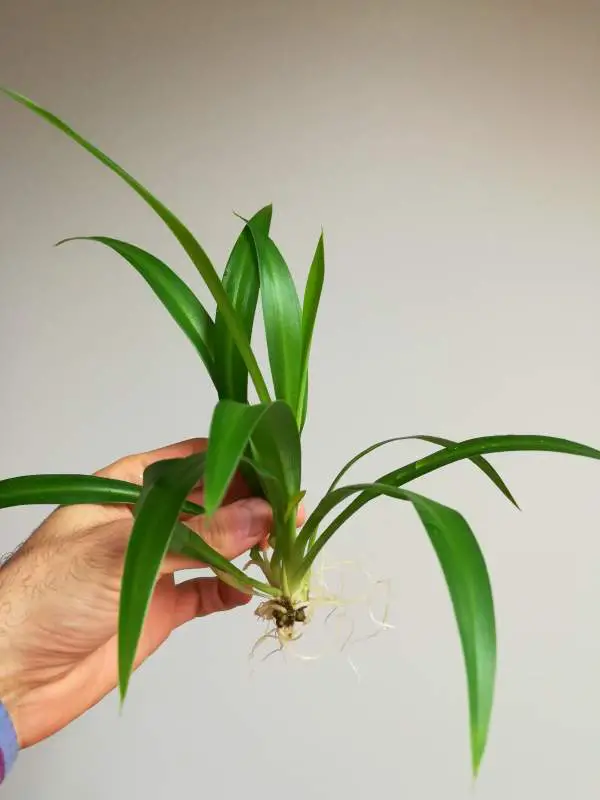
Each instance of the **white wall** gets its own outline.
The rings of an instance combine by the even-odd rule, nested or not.
[[[600,444],[600,238],[598,234],[600,148],[598,4],[589,2],[503,2],[223,0],[218,3],[146,0],[103,2],[6,0],[0,5],[0,81],[51,107],[130,169],[190,224],[220,265],[240,227],[230,211],[251,212],[272,199],[275,206],[274,233],[302,281],[321,225],[326,230],[328,278],[315,345],[312,408],[305,440],[309,506],[342,462],[364,445],[387,436],[427,431],[453,437],[502,432],[544,432]],[[305,664],[269,659],[250,678],[247,651],[259,631],[248,609],[190,625],[138,673],[122,719],[112,696],[59,736],[24,754],[2,797],[23,800],[60,800],[177,796],[324,798],[382,796],[460,800],[471,797],[464,676],[456,631],[441,573],[412,512],[384,500],[363,513],[332,545],[328,559],[355,559],[377,577],[392,579],[394,631],[354,649],[360,683],[341,654]],[[103,233],[128,239],[162,255],[198,286],[193,270],[146,207],[114,176],[23,108],[0,102],[0,473],[93,470],[122,454],[206,432],[214,398],[191,349],[132,270],[92,244],[51,249],[62,236]],[[597,635],[600,477],[598,465],[566,456],[508,455],[494,459],[525,509],[518,515],[472,468],[458,465],[418,483],[419,489],[464,511],[483,543],[495,587],[500,645],[498,690],[490,744],[477,789],[479,799],[594,797],[600,788],[598,768],[600,643]],[[20,509],[0,515],[0,550],[16,546],[42,517],[45,509]],[[357,474],[374,475],[428,449],[408,444],[382,453]]]

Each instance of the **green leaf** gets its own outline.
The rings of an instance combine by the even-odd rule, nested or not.
[[[253,351],[216,271],[204,250],[189,230],[177,217],[146,188],[119,165],[91,143],[84,138],[58,117],[23,95],[6,88],[0,87],[5,94],[29,109],[64,133],[125,181],[156,213],[171,231],[193,262],[222,312],[234,340],[245,362],[261,400],[266,403],[270,398],[268,390]]]
[[[308,372],[302,382],[299,401],[299,412],[298,416],[300,433],[302,433],[306,422],[308,406],[309,383],[310,383]]]
[[[141,276],[147,283],[195,348],[206,367],[211,378],[215,383],[213,356],[210,345],[213,327],[213,321],[202,304],[189,288],[169,266],[150,253],[136,246],[120,240],[102,236],[69,237],[56,244],[60,245],[67,242],[88,240],[103,244],[122,256]]]
[[[519,508],[518,503],[497,471],[486,459],[479,455],[473,455],[468,459],[483,472],[510,502],[517,508]],[[444,437],[432,436],[419,436],[421,440],[446,448],[454,446],[459,443]]]
[[[289,501],[285,513],[285,519],[288,519],[291,515],[295,513],[299,505],[302,501],[306,494],[306,490],[302,490],[291,497]]]
[[[421,519],[445,576],[458,625],[467,676],[469,703],[472,761],[474,773],[477,774],[486,745],[493,703],[496,666],[496,638],[494,605],[489,577],[483,555],[467,522],[458,512],[420,495],[382,483],[358,484],[339,488],[324,497],[319,506],[318,516],[323,516],[338,503],[358,492],[366,493],[371,497],[383,495],[411,502]],[[319,553],[335,531],[328,529],[319,537],[302,565],[301,575],[305,575]]]
[[[449,439],[435,436],[425,435],[411,435],[413,436],[394,437],[376,443],[363,450],[346,463],[334,479],[329,489],[329,492],[336,487],[344,475],[361,459],[377,449],[388,444],[408,440],[419,440],[438,445],[445,448],[452,447],[458,444],[458,443]],[[501,477],[491,464],[481,456],[475,455],[469,458],[499,489],[518,509],[519,506]]]
[[[301,499],[301,448],[300,437],[294,413],[286,402],[280,401],[272,404],[269,411],[260,419],[251,436],[251,442],[254,458],[263,474],[262,483],[266,496],[273,510],[273,525],[275,552],[286,561],[296,535],[296,517],[292,513]]]
[[[554,437],[535,435],[501,435],[473,438],[448,447],[390,472],[377,479],[377,483],[382,483],[400,486],[438,469],[461,460],[492,453],[522,451],[550,452],[570,454],[600,460],[600,450],[569,440]],[[357,497],[328,525],[328,530],[335,531],[351,516],[373,497],[366,491]],[[302,543],[305,534],[306,524],[297,542],[297,547]]]
[[[220,505],[248,446],[252,445],[253,454],[263,483],[267,488],[268,499],[284,512],[291,497],[300,491],[301,461],[299,435],[291,408],[283,401],[248,406],[234,401],[224,400],[217,404],[211,421],[204,482],[204,501],[207,514],[212,514]]]
[[[259,290],[259,277],[256,250],[249,227],[245,225],[232,250],[223,275],[223,285],[248,340],[251,340]],[[213,342],[215,367],[220,399],[230,399],[242,402],[247,402],[248,370],[233,338],[222,312],[218,309],[216,315]],[[268,236],[273,208],[269,205],[262,209],[253,217],[251,222],[264,236]]]
[[[277,589],[254,579],[238,568],[231,562],[211,547],[197,534],[183,524],[177,523],[171,540],[170,551],[195,559],[210,566],[216,574],[224,580],[242,590],[250,589],[256,594],[267,596],[277,596],[279,593]]]
[[[470,725],[471,752],[473,773],[477,776],[486,746],[493,705],[496,669],[496,632],[493,596],[486,564],[481,550],[466,520],[456,511],[419,495],[407,492],[408,499],[412,502],[427,532],[445,576],[452,602],[460,636],[467,677]]]
[[[258,261],[263,315],[268,353],[276,398],[287,401],[294,411],[298,408],[300,393],[300,370],[302,351],[302,316],[297,291],[288,267],[274,242],[262,232],[251,220],[248,224],[255,244]]]
[[[305,289],[302,311],[302,346],[300,387],[300,395],[298,407],[298,413],[299,429],[303,429],[306,419],[310,352],[315,324],[324,281],[325,267],[323,233],[318,242],[309,273]]]
[[[271,405],[265,404],[249,406],[229,400],[221,400],[215,407],[210,426],[206,468],[204,479],[204,501],[207,515],[212,515],[221,504],[249,444],[252,433],[260,418]]]
[[[383,482],[391,482],[399,486],[447,465],[462,460],[493,453],[517,451],[529,451],[563,453],[595,459],[600,459],[600,450],[573,441],[555,437],[535,435],[501,435],[474,438],[450,445],[444,449],[409,464],[397,470],[392,471],[380,479]]]
[[[376,483],[360,483],[332,489],[325,494],[306,520],[296,542],[296,562],[301,564],[302,575],[293,577],[303,577],[310,568],[318,554],[339,527],[339,525],[331,525],[321,534],[315,543],[314,539],[320,525],[326,516],[335,508],[350,497],[360,492],[370,500],[383,495],[404,498],[404,494],[391,484],[378,482]],[[349,518],[345,516],[344,521]]]
[[[119,668],[119,684],[122,702],[125,698],[146,616],[162,563],[166,555],[185,500],[199,480],[204,469],[205,453],[200,453],[181,459],[169,459],[155,462],[145,470],[143,487],[135,511],[135,520],[126,554],[121,589],[118,630]]]
[[[5,508],[26,505],[58,505],[62,506],[86,504],[119,504],[134,505],[140,496],[141,486],[124,481],[90,475],[66,474],[52,474],[50,475],[34,475],[14,477],[0,481],[0,508]],[[186,500],[182,510],[188,514],[197,515],[203,513],[204,508]]]
[[[0,481],[0,508],[5,508],[24,505],[70,505],[91,504],[106,505],[115,504],[136,505],[142,490],[141,486],[119,480],[87,475],[58,474],[54,475],[43,475],[21,476]],[[245,585],[264,595],[275,595],[278,591],[255,580],[245,574],[206,543],[194,532],[181,523],[177,523],[169,548],[170,552],[187,556],[204,562],[222,573],[228,573],[240,587]],[[203,507],[186,500],[181,509],[187,515],[197,516],[204,513]]]

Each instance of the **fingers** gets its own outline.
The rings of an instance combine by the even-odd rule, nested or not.
[[[222,507],[210,518],[202,516],[191,519],[186,524],[197,533],[212,547],[228,559],[234,559],[255,545],[268,538],[272,523],[272,511],[270,505],[264,500],[257,498],[247,498]]]
[[[304,505],[300,503],[297,510],[297,519],[296,521],[297,527],[301,527],[306,520],[306,511]]]
[[[272,522],[272,509],[266,501],[256,498],[247,498],[219,508],[211,518],[195,517],[187,521],[186,525],[196,533],[200,535],[203,540],[227,559],[235,559],[255,545],[264,543],[268,538]],[[163,566],[163,574],[180,569],[181,557],[169,556]]]
[[[126,456],[99,470],[94,474],[98,476],[122,480],[142,485],[144,469],[157,461],[174,458],[181,458],[198,453],[203,452],[207,449],[208,439],[199,437],[185,440],[146,452]],[[227,490],[224,502],[228,503],[250,496],[249,488],[241,475],[237,472]],[[198,487],[190,495],[189,499],[199,504],[203,503],[203,493],[202,488]]]
[[[160,460],[185,457],[206,450],[208,440],[204,438],[193,438],[149,451],[124,457],[99,470],[95,474],[102,477],[107,477],[141,484],[144,470],[153,463]]]
[[[223,504],[228,504],[240,499],[247,498],[251,496],[249,487],[240,473],[236,472],[227,489],[225,496],[223,500]],[[188,498],[191,501],[200,505],[204,505],[204,489],[201,481],[197,487],[192,491]]]
[[[178,627],[195,618],[218,612],[229,610],[245,604],[249,602],[250,596],[224,583],[217,578],[194,578],[176,586],[176,602],[173,620],[173,627]]]

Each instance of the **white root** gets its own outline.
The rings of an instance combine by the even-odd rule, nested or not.
[[[359,682],[361,678],[358,668],[349,652],[355,645],[373,638],[394,627],[388,620],[390,607],[390,586],[389,581],[375,579],[370,573],[355,562],[347,560],[336,564],[322,565],[313,574],[313,582],[308,600],[277,598],[265,599],[256,609],[255,614],[267,624],[266,632],[260,636],[250,651],[250,659],[254,658],[259,649],[266,643],[272,640],[278,645],[261,658],[261,663],[279,652],[287,661],[287,655],[302,662],[319,660],[324,653],[309,654],[297,652],[293,645],[304,635],[298,628],[310,623],[319,608],[330,607],[324,619],[325,627],[335,621],[344,627],[334,636],[338,641],[336,647],[339,653],[345,655],[345,659]],[[331,572],[338,568],[357,567],[358,574],[366,579],[370,587],[363,593],[358,593],[353,597],[345,597],[346,569],[340,569],[340,592],[335,592],[325,576],[325,572]],[[349,612],[349,607],[368,602],[367,617],[376,630],[362,636],[357,636],[355,621]],[[374,592],[379,586],[384,586],[386,590],[383,612],[376,615]],[[347,630],[343,623],[350,625]]]
[[[360,673],[357,667],[349,655],[346,660],[348,664],[351,668],[354,673],[358,683],[360,683],[361,679]]]
[[[269,639],[277,638],[275,631],[269,631],[258,638],[251,649],[248,657],[251,661],[253,659],[256,652],[263,643]]]

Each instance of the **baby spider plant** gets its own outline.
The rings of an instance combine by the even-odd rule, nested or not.
[[[492,709],[496,667],[495,612],[490,582],[484,558],[469,524],[459,512],[406,488],[421,476],[467,458],[516,506],[513,496],[485,455],[511,451],[552,451],[600,459],[600,450],[569,440],[539,435],[501,435],[480,437],[458,442],[436,436],[395,437],[372,445],[345,464],[299,529],[296,510],[303,497],[301,436],[307,417],[311,344],[324,281],[323,235],[318,241],[301,301],[284,257],[270,235],[271,206],[244,220],[221,276],[191,231],[163,204],[123,168],[53,114],[16,92],[4,89],[4,93],[64,133],[125,181],[156,213],[182,246],[214,299],[217,311],[212,317],[191,289],[159,258],[136,245],[105,236],[80,237],[109,248],[130,264],[141,276],[191,342],[216,391],[217,400],[211,422],[207,452],[153,464],[144,473],[142,486],[88,475],[55,474],[15,477],[0,481],[0,507],[34,504],[120,503],[134,506],[134,523],[124,565],[120,602],[118,663],[121,699],[125,697],[143,624],[162,560],[168,552],[190,555],[209,565],[221,579],[261,598],[256,614],[269,621],[282,644],[294,638],[311,617],[311,567],[331,538],[363,506],[382,495],[413,506],[444,574],[457,622],[467,679],[472,765],[476,774],[484,752]],[[219,554],[185,524],[186,515],[212,515],[221,505],[235,473],[241,471],[256,492],[268,500],[274,512],[268,550],[252,549],[253,576]],[[378,448],[410,438],[419,439],[437,448],[431,454],[382,475],[370,483],[345,482],[348,471],[360,459]],[[253,322],[259,301],[262,308],[270,374],[259,364],[252,347]],[[200,481],[204,487],[204,507],[193,504],[187,498]]]

